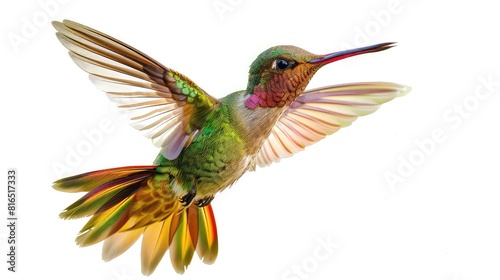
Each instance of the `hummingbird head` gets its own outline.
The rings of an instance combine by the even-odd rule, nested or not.
[[[394,43],[383,43],[375,45],[337,52],[324,55],[316,55],[297,47],[284,45],[272,47],[260,54],[250,67],[248,85],[246,91],[249,95],[245,102],[247,108],[254,109],[257,107],[281,107],[290,105],[304,90],[316,71],[326,64],[349,57],[365,53],[381,51],[394,46]]]

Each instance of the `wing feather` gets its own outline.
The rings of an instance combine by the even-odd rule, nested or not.
[[[306,91],[293,102],[286,110],[279,119],[257,155],[256,162],[259,166],[266,166],[283,158],[288,157],[310,145],[337,131],[341,128],[349,125],[359,117],[373,113],[384,103],[409,92],[410,88],[399,84],[384,82],[370,82],[366,83],[355,83],[332,86]]]
[[[133,127],[143,132],[145,136],[152,139],[155,146],[162,148],[163,155],[169,159],[175,159],[186,145],[187,147],[197,134],[204,119],[219,101],[209,95],[188,78],[177,72],[164,66],[138,50],[110,36],[98,31],[71,21],[65,20],[61,22],[53,22],[54,26],[58,32],[57,37],[69,51],[70,56],[79,67],[90,74],[90,79],[96,87],[103,91],[107,92],[107,96],[121,108],[129,112]]]

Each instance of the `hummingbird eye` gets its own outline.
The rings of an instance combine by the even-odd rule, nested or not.
[[[272,65],[272,69],[275,69],[283,71],[284,70],[288,69],[291,65],[292,64],[289,60],[281,58],[274,60]]]

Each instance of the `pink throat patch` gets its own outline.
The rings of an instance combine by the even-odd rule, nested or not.
[[[255,94],[252,94],[245,102],[246,107],[253,110],[254,109],[258,106],[261,99],[260,98],[260,97]]]

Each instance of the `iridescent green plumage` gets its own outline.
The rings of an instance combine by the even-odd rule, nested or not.
[[[306,86],[316,71],[332,61],[363,53],[380,51],[391,47],[393,43],[384,43],[363,48],[324,55],[315,55],[294,46],[276,46],[265,51],[251,64],[247,88],[218,99],[211,96],[184,75],[164,66],[136,49],[103,33],[71,21],[53,23],[58,32],[57,37],[70,52],[71,58],[84,70],[90,74],[91,81],[131,115],[132,126],[146,134],[161,151],[152,165],[116,168],[91,172],[58,180],[54,184],[55,189],[68,192],[88,192],[64,210],[60,216],[67,219],[91,216],[76,240],[79,245],[85,246],[104,241],[102,258],[107,261],[121,255],[142,235],[141,265],[143,274],[151,275],[168,249],[173,268],[182,274],[190,263],[195,251],[205,263],[214,263],[218,252],[218,244],[215,220],[210,203],[216,194],[230,186],[248,170],[254,170],[257,165],[265,166],[290,156],[354,121],[357,117],[374,112],[382,104],[407,92],[409,88],[394,83],[378,82],[339,85],[305,91]]]

